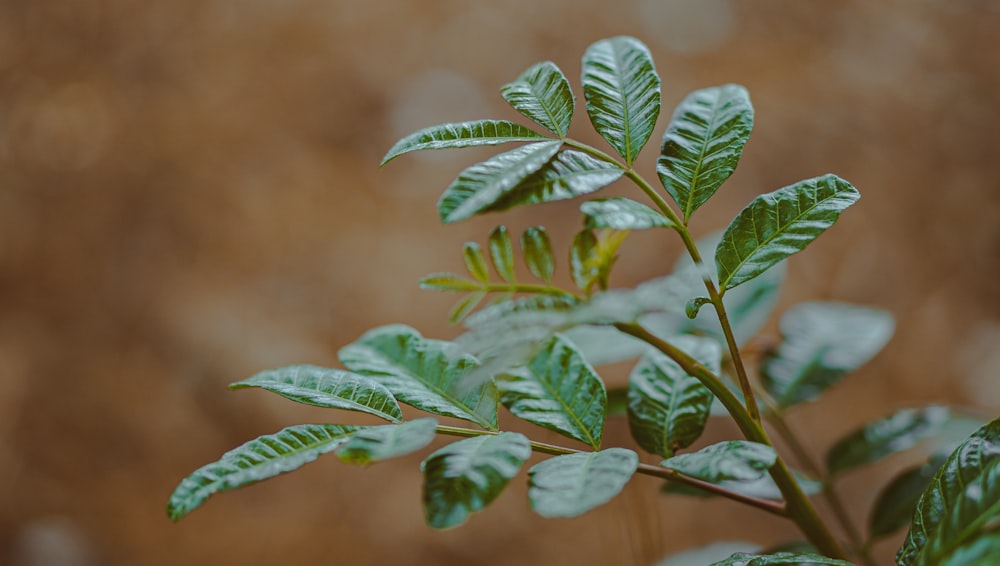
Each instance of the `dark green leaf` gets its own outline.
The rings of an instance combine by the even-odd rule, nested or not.
[[[665,457],[671,457],[677,449],[688,447],[699,438],[704,428],[714,396],[697,378],[688,375],[676,362],[657,351],[649,350],[641,359],[630,375],[628,417],[631,435],[645,451]],[[688,353],[715,374],[720,373],[721,361],[721,347],[712,339],[689,336],[681,336],[671,341],[674,345]]]
[[[233,489],[267,479],[296,469],[335,449],[348,440],[361,427],[332,425],[298,425],[286,428],[274,434],[262,436],[225,453],[219,460],[198,469],[180,483],[171,496],[167,508],[168,517],[176,521],[203,504],[206,499],[215,493]]]
[[[842,211],[857,201],[860,195],[851,184],[831,174],[803,181],[756,198],[735,218],[726,230],[715,254],[720,288],[725,291],[753,278],[787,257],[802,250],[838,219]]]
[[[907,469],[891,481],[880,493],[872,509],[869,520],[869,538],[874,539],[889,535],[909,524],[920,496],[925,490],[937,471],[946,459],[946,455],[942,454],[934,457],[923,465]]]
[[[586,217],[586,226],[591,229],[598,228],[609,228],[617,230],[644,230],[657,227],[669,227],[673,224],[662,214],[642,204],[630,199],[622,197],[594,200],[586,202],[581,205],[581,211]]]
[[[424,481],[423,499],[426,522],[433,528],[442,529],[457,526],[465,522],[471,513],[485,508],[500,494],[530,455],[531,449],[528,439],[519,433],[503,432],[496,436],[489,435],[470,438],[449,444],[429,456],[423,463]]]
[[[466,279],[458,275],[450,273],[436,273],[423,277],[419,283],[421,288],[442,291],[456,291],[461,292],[476,291],[481,289],[481,285],[477,282]]]
[[[661,154],[657,166],[657,171],[664,187],[679,205],[685,224],[692,214],[714,194],[735,169],[753,126],[753,109],[747,92],[742,86],[730,84],[696,91],[688,95],[676,109],[664,136]]]
[[[489,245],[490,253],[493,265],[500,278],[507,282],[515,282],[514,263],[514,255],[512,243],[508,232],[505,226],[499,225],[492,230],[489,236]]]
[[[530,272],[536,277],[550,284],[551,282],[555,266],[551,243],[547,231],[542,227],[531,227],[521,234],[521,245],[525,262]]]
[[[476,242],[466,242],[463,248],[463,257],[468,271],[474,278],[482,283],[487,283],[489,280],[488,270],[486,260],[480,247]]]
[[[698,547],[688,549],[670,556],[656,563],[656,566],[704,566],[728,557],[738,552],[756,552],[761,548],[758,544],[739,541],[721,541]]]
[[[588,114],[594,127],[625,160],[630,167],[651,135],[660,111],[660,80],[656,73],[650,52],[644,44],[634,38],[621,36],[596,42],[586,50],[583,60],[583,74],[582,79]]]
[[[565,150],[560,152],[537,171],[527,177],[492,204],[483,208],[481,212],[498,212],[518,206],[565,200],[592,193],[620,179],[624,172],[618,165],[599,160],[574,150]]]
[[[826,459],[827,471],[832,475],[875,462],[889,455],[912,448],[920,441],[939,432],[951,417],[950,409],[943,406],[932,406],[919,409],[906,409],[898,411],[888,417],[872,422],[845,436],[829,449]]]
[[[460,123],[441,124],[423,129],[399,140],[388,152],[382,160],[381,165],[384,165],[396,157],[412,151],[432,149],[458,148],[487,145],[494,145],[510,142],[522,142],[543,140],[548,138],[520,124],[504,120],[478,120]]]
[[[458,384],[467,374],[479,365],[475,358],[458,353],[454,345],[444,341],[425,339],[416,330],[404,325],[389,325],[369,331],[355,342],[341,349],[339,355],[343,364],[353,371],[371,377],[386,386],[399,401],[430,413],[467,420],[491,430],[497,429],[497,392],[493,382],[484,382],[475,387]]]
[[[449,314],[449,320],[452,324],[456,324],[466,317],[488,294],[484,291],[470,294],[464,297],[456,303]]]
[[[343,444],[336,449],[336,454],[341,461],[358,464],[367,464],[408,454],[421,449],[428,445],[434,439],[437,422],[431,418],[422,418],[395,425],[388,425],[364,428],[357,431]]]
[[[250,378],[230,385],[231,389],[257,387],[270,391],[297,402],[320,407],[359,411],[375,415],[390,421],[397,422],[402,419],[402,413],[398,404],[389,390],[376,381],[369,378],[340,370],[308,365],[296,365],[258,373]]]
[[[448,223],[465,219],[484,211],[505,196],[525,179],[545,165],[556,153],[561,145],[561,141],[548,141],[526,145],[498,155],[468,168],[443,192],[438,204],[441,221]]]
[[[948,458],[933,478],[917,504],[910,530],[896,557],[897,563],[903,566],[915,565],[926,566],[945,564],[991,564],[997,556],[989,552],[996,549],[1000,544],[997,530],[1000,525],[1000,419],[991,422],[980,429],[959,446]]]
[[[892,315],[882,310],[834,302],[811,302],[798,304],[781,318],[782,344],[775,350],[764,356],[761,368],[761,379],[765,388],[780,406],[785,407],[814,399],[845,375],[863,365],[879,352],[893,334],[894,322]]]
[[[710,566],[759,566],[811,564],[839,566],[855,566],[851,562],[835,559],[812,553],[799,553],[781,552],[767,555],[756,555],[744,553],[738,553],[725,560],[713,564]]]
[[[514,81],[502,87],[501,92],[504,99],[517,111],[560,137],[566,136],[574,111],[574,97],[568,80],[554,63],[546,61],[532,66],[523,73]]]
[[[708,446],[696,452],[674,456],[661,462],[661,466],[677,471],[689,476],[713,483],[728,481],[752,481],[763,477],[776,460],[776,454],[772,448],[766,445],[747,441],[728,441]]]
[[[597,451],[600,446],[606,412],[607,398],[602,380],[571,343],[557,334],[525,367],[516,369],[497,377],[497,384],[501,392],[501,401],[515,416],[585,443]]]
[[[609,501],[621,491],[637,469],[638,457],[635,452],[621,448],[611,448],[600,452],[572,454],[553,457],[536,465],[529,470],[530,481],[529,496],[533,509],[543,517],[575,517]]]

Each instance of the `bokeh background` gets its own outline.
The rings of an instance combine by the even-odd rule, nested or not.
[[[453,297],[418,290],[416,281],[428,272],[460,269],[460,246],[502,221],[516,230],[544,222],[563,249],[577,224],[576,203],[552,204],[443,227],[436,222],[436,197],[457,172],[489,152],[465,151],[406,156],[380,171],[379,158],[398,137],[430,124],[486,117],[515,118],[497,89],[537,60],[554,59],[578,87],[581,53],[592,41],[618,34],[633,34],[648,43],[663,79],[664,112],[638,169],[653,180],[657,144],[673,106],[691,89],[734,81],[748,86],[756,107],[757,127],[731,183],[696,217],[696,231],[720,229],[756,194],[831,171],[859,186],[864,198],[806,253],[793,257],[780,309],[805,299],[834,299],[881,306],[897,316],[897,335],[880,357],[834,389],[825,403],[796,409],[790,418],[818,456],[842,433],[893,408],[943,400],[997,414],[1000,370],[1000,188],[997,141],[1000,130],[1000,4],[989,0],[840,2],[693,0],[552,1],[166,0],[0,1],[0,564],[28,565],[265,564],[652,564],[663,555],[720,538],[770,544],[796,537],[782,521],[723,503],[660,496],[650,478],[639,477],[614,502],[578,519],[545,521],[529,512],[520,479],[490,508],[456,531],[432,532],[421,522],[419,456],[361,469],[323,458],[291,475],[218,497],[176,525],[164,516],[165,500],[182,476],[250,438],[302,422],[368,422],[351,415],[330,414],[255,392],[228,392],[225,385],[265,368],[300,362],[336,365],[336,350],[373,326],[396,321],[417,325],[429,336],[448,338],[459,332],[445,321]],[[670,237],[631,236],[612,284],[622,287],[666,272],[680,249]],[[841,485],[851,516],[862,522],[879,484],[912,458],[903,456],[847,477]],[[609,424],[608,442],[629,445],[624,421]],[[580,113],[572,133],[599,144]],[[713,422],[710,438],[733,436],[733,427]],[[875,548],[887,563],[899,536]]]

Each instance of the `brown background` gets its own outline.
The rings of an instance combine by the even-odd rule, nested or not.
[[[212,501],[176,526],[163,512],[168,495],[182,476],[245,440],[294,423],[365,419],[304,408],[259,392],[228,393],[224,385],[259,370],[297,362],[335,364],[336,349],[372,326],[397,321],[415,324],[430,336],[454,336],[444,317],[453,297],[418,291],[416,281],[427,272],[459,269],[461,242],[479,240],[499,221],[516,228],[545,222],[563,248],[577,222],[576,203],[551,205],[439,227],[434,206],[438,193],[460,169],[489,152],[453,152],[405,157],[379,171],[379,157],[398,137],[429,124],[485,117],[515,118],[496,90],[535,61],[554,59],[578,86],[580,54],[594,40],[627,32],[648,43],[664,81],[664,113],[638,169],[652,180],[658,140],[674,105],[691,89],[734,81],[750,88],[758,124],[737,174],[695,220],[696,232],[721,228],[753,195],[832,171],[857,185],[864,197],[829,234],[792,261],[781,308],[811,298],[859,302],[889,308],[899,320],[895,339],[878,359],[830,393],[827,403],[798,409],[791,418],[818,455],[843,432],[894,407],[943,399],[996,413],[998,405],[1000,185],[996,171],[1000,110],[1000,11],[994,1],[623,1],[409,2],[274,0],[153,1],[97,0],[0,1],[0,563],[18,565],[299,564],[649,564],[671,552],[719,538],[775,543],[795,536],[787,523],[726,504],[659,496],[654,481],[639,477],[617,500],[579,519],[545,521],[528,511],[521,479],[494,505],[458,530],[433,533],[421,523],[418,456],[364,470],[326,458],[295,473]],[[613,284],[625,286],[666,271],[680,249],[661,234],[631,236]],[[905,457],[846,478],[841,487],[854,518],[863,519],[876,487]],[[611,422],[607,444],[629,443],[623,422]],[[580,113],[573,134],[598,143]],[[734,435],[732,427],[715,423],[712,438]],[[877,547],[886,561],[898,539]]]

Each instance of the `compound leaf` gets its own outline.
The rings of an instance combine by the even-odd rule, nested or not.
[[[525,178],[492,204],[483,208],[482,212],[496,212],[510,209],[517,206],[564,200],[594,192],[618,180],[625,173],[618,165],[599,160],[580,152],[572,150],[565,150],[560,152],[535,172]]]
[[[514,81],[502,87],[501,92],[504,99],[517,111],[550,131],[563,138],[567,135],[569,126],[574,112],[574,97],[568,80],[557,66],[548,60],[531,66]]]
[[[950,408],[942,406],[930,406],[925,408],[900,410],[889,416],[867,424],[843,437],[830,448],[826,457],[827,471],[832,475],[875,462],[889,455],[912,448],[920,441],[940,431],[952,416]]]
[[[362,428],[354,433],[346,442],[338,447],[335,453],[341,461],[358,464],[367,464],[412,453],[428,445],[434,439],[437,422],[432,418],[422,418],[398,424]]]
[[[511,142],[528,142],[550,139],[518,123],[504,120],[477,120],[467,122],[442,124],[429,127],[416,132],[401,139],[387,152],[380,165],[384,165],[396,157],[413,151],[433,149],[459,148],[488,145],[494,145]]]
[[[541,226],[529,228],[522,233],[521,240],[521,246],[525,262],[530,272],[536,277],[550,284],[555,270],[555,264],[550,239],[546,230]]]
[[[662,461],[660,465],[692,477],[713,483],[732,481],[743,482],[756,480],[764,476],[769,468],[774,465],[777,457],[774,449],[766,445],[747,441],[727,441],[708,446],[696,452],[678,455]]]
[[[809,564],[839,566],[855,566],[851,562],[827,557],[813,553],[780,552],[772,554],[759,555],[744,553],[737,553],[725,560],[714,563],[710,566],[760,566]]]
[[[657,227],[669,227],[673,224],[667,217],[645,205],[624,197],[592,200],[581,204],[581,210],[586,218],[586,226],[591,229],[598,228],[609,228],[617,230],[644,230]]]
[[[575,517],[609,501],[621,491],[636,471],[639,461],[637,453],[623,448],[612,448],[599,452],[563,455],[550,458],[532,467],[529,471],[529,496],[533,509],[540,515],[546,517]]]

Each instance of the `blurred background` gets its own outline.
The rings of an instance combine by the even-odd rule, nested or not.
[[[795,538],[795,530],[778,519],[731,505],[659,495],[655,480],[637,477],[620,498],[576,520],[542,520],[529,511],[520,479],[494,505],[457,530],[434,533],[422,524],[418,455],[362,470],[326,457],[289,475],[214,499],[176,525],[163,513],[168,496],[182,477],[248,439],[302,422],[369,423],[360,417],[303,407],[257,391],[227,392],[226,385],[260,370],[295,363],[336,365],[336,350],[373,326],[404,321],[439,339],[457,335],[445,316],[455,297],[418,290],[416,281],[428,272],[461,270],[461,242],[483,241],[493,224],[548,225],[558,249],[565,249],[578,222],[576,202],[540,206],[441,227],[434,207],[439,193],[462,168],[491,153],[472,150],[405,156],[380,171],[378,161],[397,138],[430,124],[487,117],[517,119],[497,90],[533,63],[551,58],[570,76],[582,107],[579,57],[591,42],[622,33],[637,36],[649,45],[663,79],[664,111],[638,169],[652,180],[659,139],[675,104],[694,88],[733,82],[747,85],[756,107],[756,129],[734,178],[694,220],[696,233],[722,228],[755,195],[831,171],[854,183],[864,196],[829,233],[791,260],[779,310],[806,299],[833,299],[880,306],[897,316],[897,334],[882,355],[833,390],[826,402],[795,409],[790,417],[817,456],[847,431],[894,408],[944,400],[996,414],[1000,403],[1000,189],[997,142],[1000,125],[1000,4],[986,0],[879,2],[673,0],[468,2],[441,0],[401,3],[351,0],[0,1],[0,564],[29,565],[263,564],[652,564],[666,554],[721,538],[771,544]],[[673,238],[635,234],[628,241],[612,285],[625,286],[666,272],[681,249]],[[845,478],[841,486],[852,517],[862,522],[880,483],[913,457],[902,456]],[[610,422],[606,444],[630,445],[624,420]],[[577,113],[572,134],[597,144],[584,113]],[[709,437],[733,437],[733,427],[713,422]],[[900,536],[875,547],[887,564]]]

